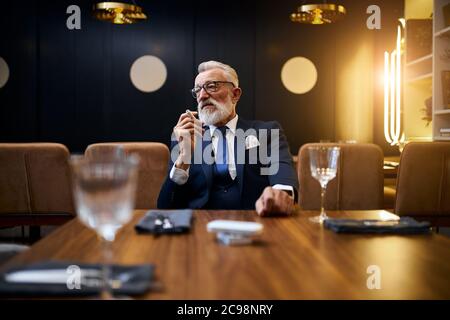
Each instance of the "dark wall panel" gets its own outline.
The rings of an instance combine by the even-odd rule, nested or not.
[[[39,1],[38,14],[38,64],[39,72],[38,79],[39,89],[36,104],[40,114],[39,124],[40,140],[64,143],[73,147],[76,135],[76,129],[80,127],[76,115],[77,84],[76,77],[79,70],[76,62],[77,34],[73,31],[69,31],[66,27],[66,7],[71,4],[67,1]]]
[[[260,5],[258,9],[258,17],[256,51],[256,117],[265,120],[278,120],[283,127],[290,141],[292,153],[297,153],[299,147],[306,142],[317,141],[325,139],[334,140],[334,67],[335,25],[318,26],[295,24],[289,20],[289,13],[296,7],[297,1],[281,1],[276,6],[268,2]],[[281,71],[285,62],[295,56],[302,56],[312,61],[317,68],[318,78],[316,85],[312,90],[304,94],[295,94],[287,90],[281,82]]]
[[[236,70],[239,76],[240,86],[243,91],[241,99],[237,107],[237,111],[240,116],[251,119],[255,117],[255,89],[254,85],[255,69],[255,32],[256,20],[255,9],[258,5],[253,1],[236,1],[227,3],[226,6],[222,5],[211,6],[211,1],[195,1],[195,59],[194,70],[196,73],[196,66],[201,62],[209,60],[218,60],[233,66]]]
[[[142,140],[167,141],[170,137],[170,132],[180,112],[191,102],[189,92],[193,75],[192,70],[192,14],[189,14],[190,6],[184,2],[179,1],[176,13],[171,12],[172,5],[164,2],[144,5],[151,18],[147,22],[131,25],[117,26],[95,20],[90,16],[91,1],[77,1],[82,11],[82,29],[71,31],[66,28],[66,8],[74,1],[61,1],[56,4],[51,0],[41,4],[41,25],[40,29],[41,41],[40,52],[41,84],[42,132],[41,139],[57,141],[68,144],[73,150],[81,151],[90,143],[102,141],[137,141]],[[143,93],[136,89],[130,81],[130,69],[134,61],[144,55],[156,55],[166,64],[168,75],[167,81],[161,89],[153,93]]]
[[[37,1],[29,1],[26,11],[27,15],[27,19],[20,19],[18,16],[23,14],[23,3],[14,1],[2,3],[2,11],[7,12],[12,14],[4,14],[0,19],[0,56],[7,62],[10,72],[9,80],[4,87],[0,89],[0,137],[1,141],[9,141],[13,142],[28,141],[34,141],[38,140],[38,120],[39,115],[35,103],[37,95],[37,39],[36,35],[37,15]]]
[[[90,143],[102,141],[158,141],[169,143],[171,131],[179,116],[186,108],[195,109],[197,104],[190,95],[199,62],[213,59],[222,61],[235,67],[239,74],[243,95],[237,109],[241,117],[280,121],[287,134],[294,154],[305,142],[335,139],[335,95],[336,33],[340,32],[337,25],[310,26],[291,23],[288,16],[300,3],[296,0],[276,1],[272,0],[213,3],[203,0],[137,1],[149,16],[149,20],[133,25],[114,25],[92,19],[91,12],[92,0],[31,1],[5,3],[8,14],[0,18],[0,55],[6,59],[11,69],[11,79],[0,91],[0,141],[54,141],[64,143],[74,152],[81,152]],[[302,95],[293,94],[284,88],[280,76],[282,66],[290,57],[303,56],[313,61],[318,71],[318,82],[310,92]],[[152,93],[144,93],[137,90],[130,81],[130,69],[133,62],[142,55],[155,55],[165,63],[168,73],[167,81],[161,89]],[[82,15],[81,30],[70,31],[66,27],[66,8],[72,4],[80,5]],[[401,8],[401,0],[384,1],[383,12],[390,12],[391,8]],[[379,113],[375,113],[375,121],[376,139],[382,136],[382,129],[379,125]],[[389,34],[380,39],[378,51]],[[346,1],[347,10],[352,10],[352,2]],[[22,8],[27,7],[25,19]]]
[[[109,139],[121,141],[151,140],[168,142],[170,138],[170,132],[178,119],[179,114],[191,106],[193,100],[189,90],[192,86],[193,72],[192,66],[193,56],[193,26],[192,9],[188,1],[176,1],[176,11],[172,2],[155,2],[144,6],[150,17],[147,23],[125,26],[126,28],[113,28],[111,48],[112,61],[110,91],[111,100],[108,109],[107,135]],[[142,55],[153,55],[159,57],[165,64],[167,68],[167,81],[158,91],[151,93],[144,93],[137,90],[130,81],[130,69],[134,61]]]
[[[73,68],[70,76],[74,78],[74,108],[71,112],[72,118],[71,122],[76,125],[72,127],[71,138],[72,149],[82,151],[87,144],[108,139],[106,127],[109,111],[108,109],[111,102],[111,94],[110,83],[113,66],[112,59],[111,39],[113,30],[112,26],[93,19],[90,14],[90,1],[83,1],[80,5],[82,16],[82,30],[70,31],[66,29],[65,34],[69,33],[74,45],[74,55]]]

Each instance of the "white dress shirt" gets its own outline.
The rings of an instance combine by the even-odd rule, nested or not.
[[[237,115],[227,123],[226,126],[229,130],[226,130],[227,152],[228,158],[228,168],[230,176],[234,180],[237,175],[235,160],[234,155],[234,141],[236,132],[236,128],[238,119],[238,115]],[[189,167],[186,171],[182,169],[178,168],[173,165],[169,176],[172,181],[179,185],[182,185],[186,183],[189,177]],[[209,126],[212,142],[212,146],[215,156],[217,156],[217,152],[218,140],[217,135],[214,135],[215,131],[217,127],[213,125]],[[293,198],[294,191],[293,187],[288,185],[277,184],[271,187],[275,189],[279,189],[283,190],[290,191]]]

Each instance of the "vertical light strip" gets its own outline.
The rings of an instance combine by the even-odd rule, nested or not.
[[[389,54],[386,50],[384,53],[384,133],[386,141],[390,144],[392,143],[392,139],[390,138],[389,129],[389,103],[390,89],[389,91],[390,85],[389,77],[390,63]]]
[[[396,70],[396,52],[395,50],[391,53],[390,58],[390,105],[389,109],[390,113],[390,136],[392,140],[391,145],[393,145],[397,142],[395,138],[395,123],[396,125],[395,118],[396,114],[395,114],[396,92],[396,87],[395,89],[396,81],[396,74],[395,76]]]
[[[395,109],[396,116],[396,127],[394,139],[398,143],[400,138],[401,114],[401,29],[398,25],[397,43],[396,50],[396,78],[396,111]]]
[[[385,62],[384,69],[384,133],[386,141],[392,145],[398,145],[402,139],[404,141],[404,134],[401,133],[401,114],[402,92],[401,81],[402,77],[401,64],[401,58],[402,54],[401,47],[401,26],[398,26],[397,33],[396,46],[395,50],[390,53],[385,50],[384,55]]]

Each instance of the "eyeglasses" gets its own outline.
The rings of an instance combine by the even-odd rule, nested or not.
[[[220,84],[227,84],[225,83],[231,84],[234,88],[235,86],[233,82],[227,81],[208,81],[201,86],[197,86],[191,90],[192,95],[196,100],[202,88],[203,89],[209,94],[217,92],[219,90]]]

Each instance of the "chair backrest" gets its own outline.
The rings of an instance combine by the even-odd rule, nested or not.
[[[312,177],[310,169],[310,160],[308,147],[313,146],[338,146],[341,148],[337,175],[333,180],[328,183],[325,204],[325,208],[331,210],[358,210],[383,209],[383,154],[381,148],[373,144],[351,144],[311,143],[302,146],[299,151],[297,169],[299,181],[299,204],[302,209],[309,210],[316,210],[320,209],[320,187],[319,182]]]
[[[411,142],[406,145],[402,152],[398,171],[395,213],[399,215],[438,217],[446,218],[449,223],[450,218],[450,142]]]
[[[17,212],[24,213],[34,213],[39,212],[44,213],[61,212],[75,214],[73,202],[70,171],[68,160],[70,155],[68,150],[64,145],[55,143],[0,143],[0,212],[7,213],[13,213]]]
[[[151,209],[157,207],[157,199],[162,185],[167,174],[167,168],[169,160],[169,149],[165,144],[153,142],[113,142],[109,143],[100,143],[89,145],[85,151],[85,155],[89,156],[93,153],[109,152],[111,149],[120,145],[122,146],[126,154],[130,154],[134,153],[138,155],[140,159],[138,177],[138,182],[135,207],[137,209]]]

